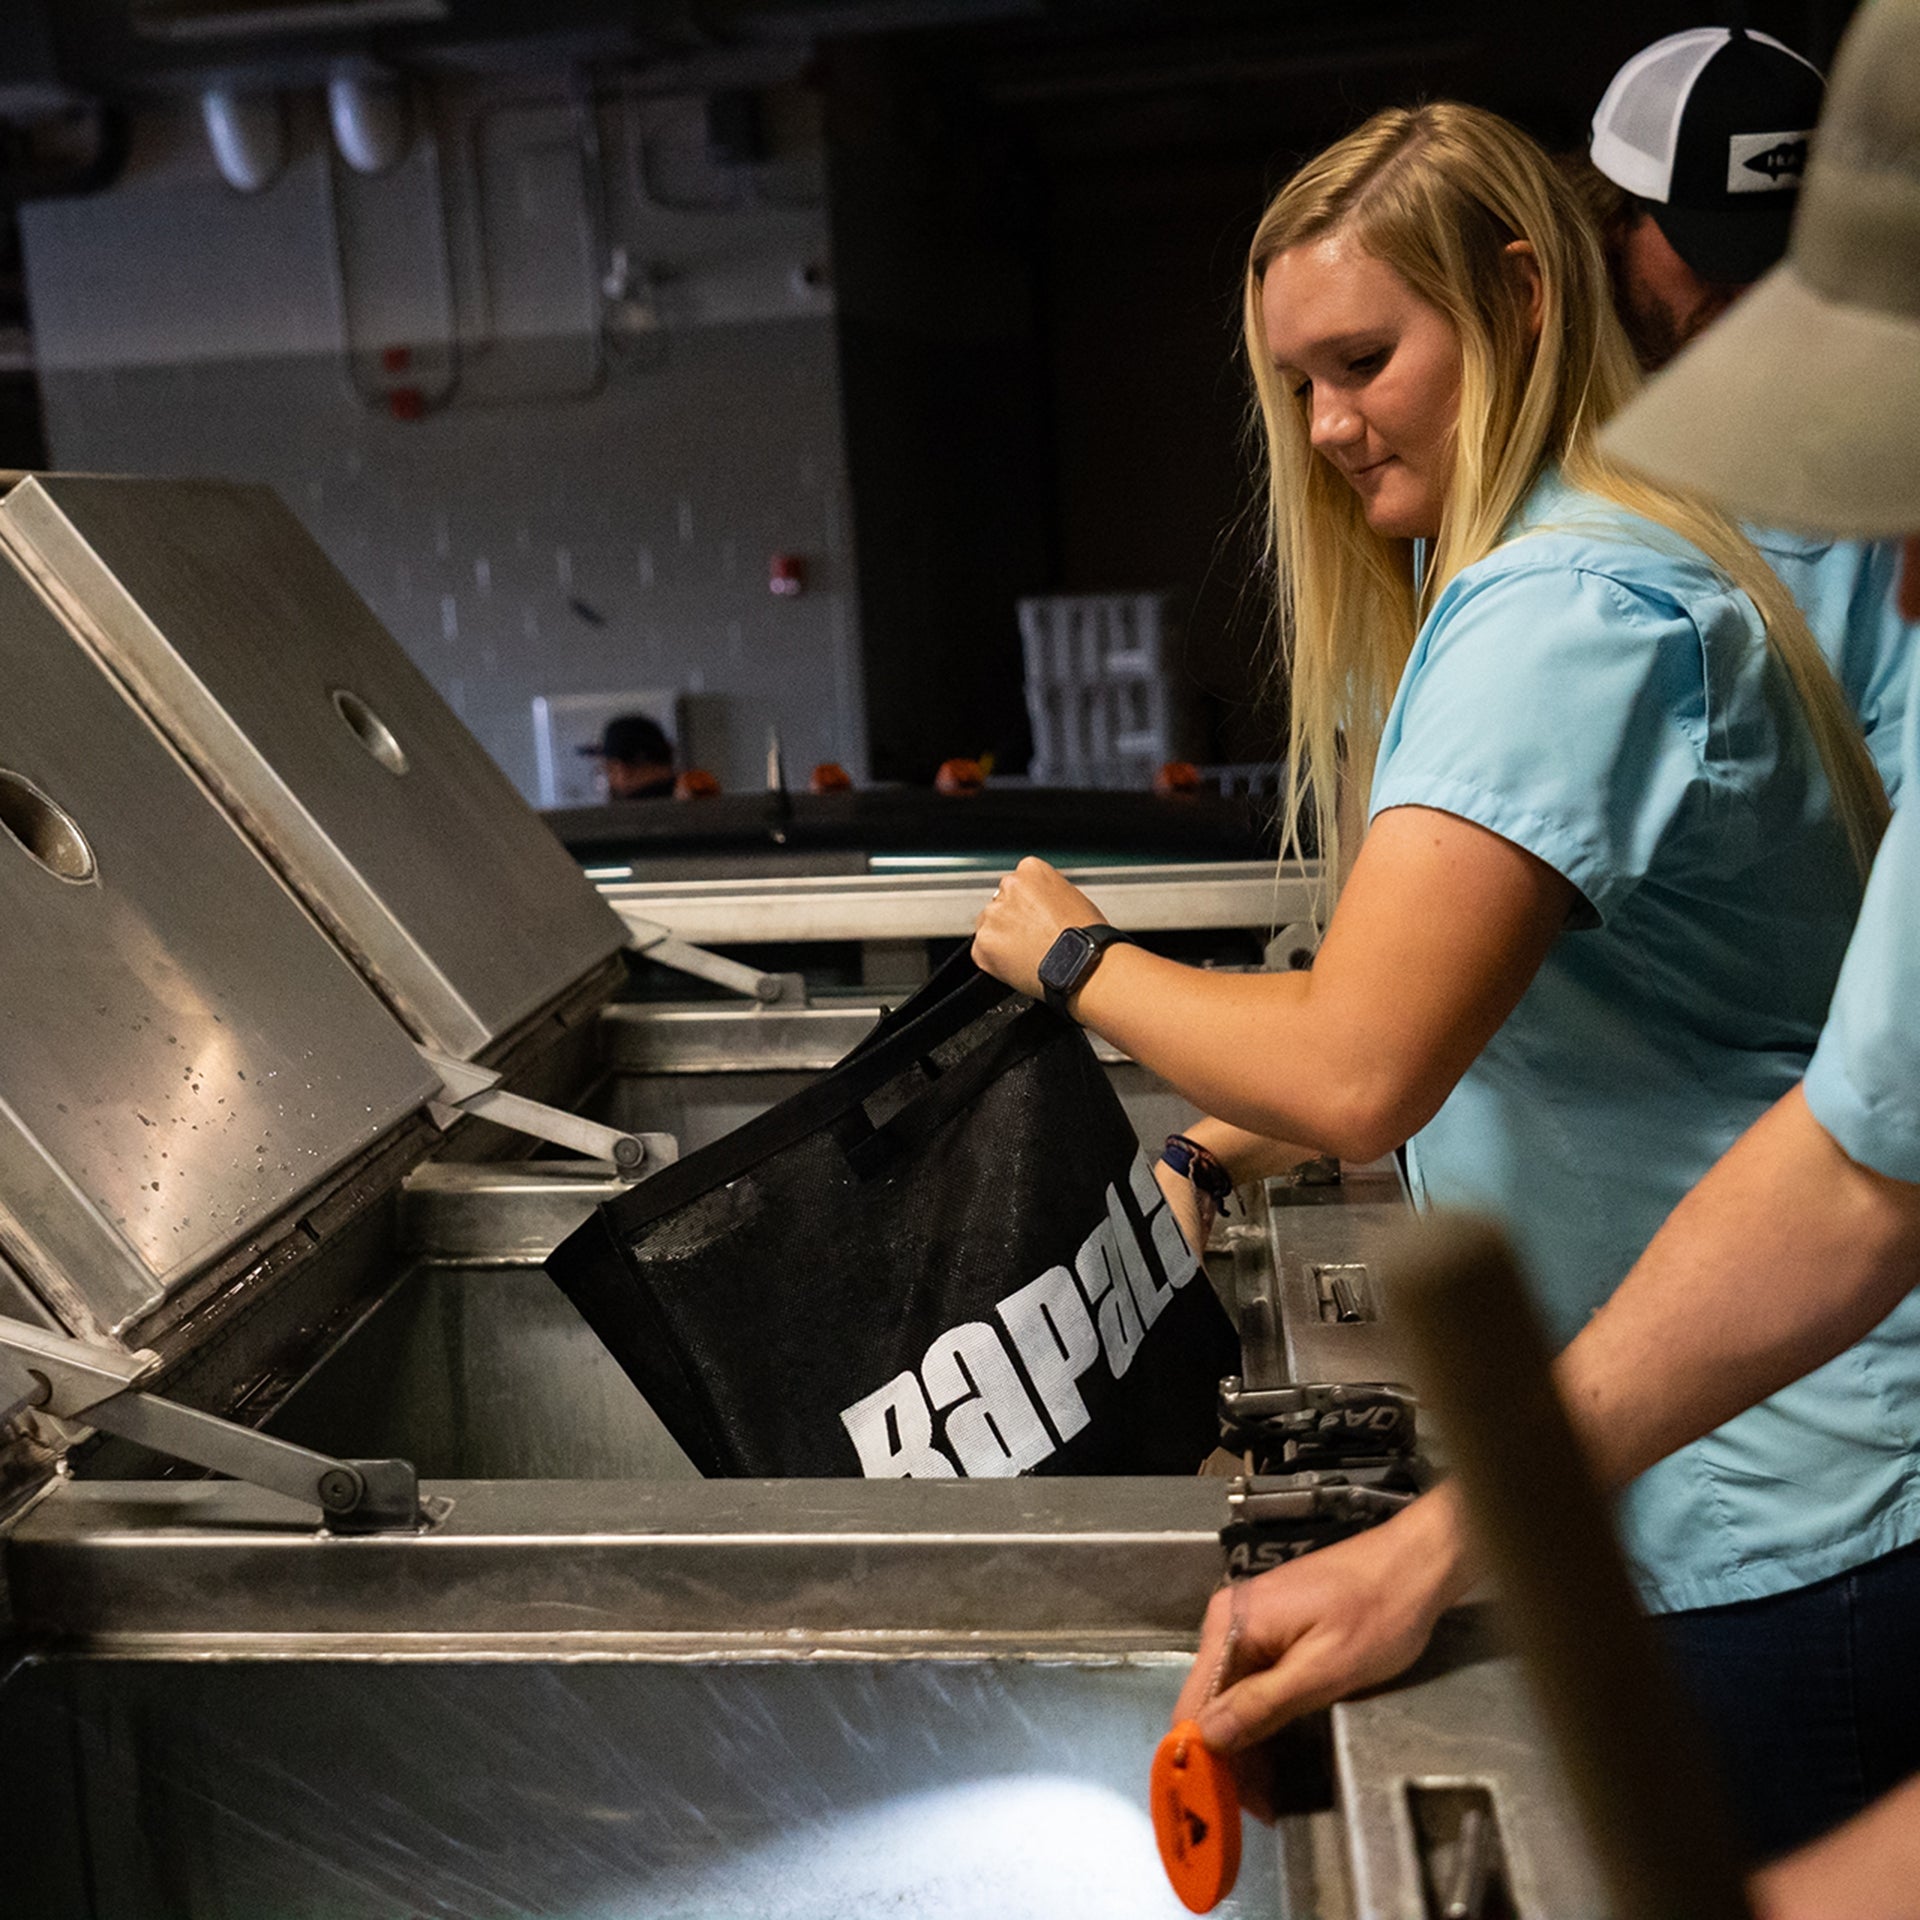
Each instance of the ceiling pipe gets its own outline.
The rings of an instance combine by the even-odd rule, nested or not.
[[[329,81],[327,91],[329,117],[336,145],[344,161],[359,174],[374,175],[388,172],[404,158],[411,140],[406,97],[396,77],[383,71],[350,70],[335,73]]]
[[[288,157],[288,139],[283,100],[278,93],[242,93],[230,87],[212,87],[201,96],[202,115],[213,158],[224,180],[239,193],[256,194],[271,186],[285,168]]]

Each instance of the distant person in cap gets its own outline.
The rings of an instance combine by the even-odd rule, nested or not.
[[[1616,1291],[1562,1353],[1557,1379],[1597,1477],[1622,1490],[1671,1454],[1817,1369],[1834,1405],[1890,1384],[1848,1356],[1870,1330],[1902,1369],[1920,1345],[1920,799],[1899,806],[1877,855],[1825,1028],[1804,1080],[1766,1111],[1678,1205]],[[1603,447],[1664,481],[1685,483],[1756,519],[1859,537],[1898,536],[1907,611],[1920,616],[1920,0],[1870,0],[1843,46],[1788,259],[1604,430]],[[1759,1920],[1920,1920],[1920,1781],[1857,1813],[1920,1765],[1920,1496],[1911,1470],[1860,1479],[1848,1500],[1879,1540],[1878,1553],[1841,1573],[1746,1604],[1759,1633],[1730,1637],[1697,1617],[1679,1631],[1721,1640],[1720,1659],[1687,1662],[1694,1685],[1712,1688],[1741,1805],[1780,1834],[1803,1838],[1855,1813],[1851,1824],[1758,1874],[1752,1888]],[[1386,1678],[1416,1657],[1441,1612],[1471,1586],[1476,1570],[1456,1501],[1444,1486],[1380,1529],[1302,1560],[1304,1597],[1275,1644],[1240,1651],[1243,1674],[1198,1716],[1209,1746],[1244,1748],[1306,1707]],[[1885,1403],[1889,1465],[1920,1459],[1920,1431]],[[1826,1677],[1781,1716],[1776,1680],[1788,1662]],[[1908,796],[1920,774],[1920,714],[1910,702],[1904,742]],[[1210,1619],[1197,1670],[1219,1653],[1219,1622]]]
[[[674,795],[676,777],[673,745],[662,728],[646,715],[621,715],[607,721],[599,744],[582,748],[580,752],[600,759],[609,800],[668,798]]]
[[[1588,163],[1569,169],[1600,226],[1618,313],[1644,369],[1656,371],[1784,257],[1826,84],[1817,67],[1767,34],[1709,26],[1672,34],[1637,53],[1614,75],[1594,115]],[[1892,605],[1898,553],[1885,543],[1844,541],[1752,524],[1745,529],[1791,591],[1857,714],[1889,795],[1900,784],[1899,741],[1906,700],[1906,666],[1916,637]]]

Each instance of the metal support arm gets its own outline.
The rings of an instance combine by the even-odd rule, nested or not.
[[[765,1005],[806,1003],[804,985],[798,975],[764,972],[679,938],[666,926],[635,914],[617,899],[611,903],[629,928],[629,949],[677,971],[702,979]]]
[[[335,1533],[365,1533],[416,1530],[445,1514],[446,1502],[422,1503],[413,1466],[401,1460],[340,1460],[133,1388],[160,1364],[155,1353],[98,1346],[0,1315],[0,1422],[30,1407],[98,1428],[159,1452],[319,1507]]]
[[[503,1090],[499,1074],[447,1056],[423,1045],[417,1049],[440,1079],[446,1098],[429,1108],[437,1124],[446,1127],[462,1114],[471,1114],[520,1133],[614,1165],[623,1176],[636,1179],[649,1164],[659,1165],[676,1158],[677,1146],[666,1136],[628,1133]]]

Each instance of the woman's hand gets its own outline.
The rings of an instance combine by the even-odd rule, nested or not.
[[[1237,1597],[1239,1637],[1220,1694],[1208,1700],[1237,1602],[1230,1588],[1215,1593],[1206,1616],[1198,1655],[1174,1710],[1173,1721],[1196,1718],[1208,1748],[1229,1755],[1251,1748],[1293,1719],[1400,1674],[1424,1651],[1439,1617],[1469,1583],[1464,1532],[1450,1487],[1427,1494],[1389,1522],[1245,1581]],[[1262,1810],[1250,1795],[1250,1811]]]
[[[1032,998],[1042,997],[1037,968],[1062,930],[1106,922],[1089,898],[1046,862],[1029,856],[1003,879],[977,921],[971,954],[979,967]]]

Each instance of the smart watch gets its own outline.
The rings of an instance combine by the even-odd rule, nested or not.
[[[1098,924],[1061,932],[1040,963],[1038,974],[1046,1004],[1058,1012],[1068,1013],[1070,999],[1091,975],[1107,948],[1118,942],[1132,943],[1129,936],[1109,924]]]

